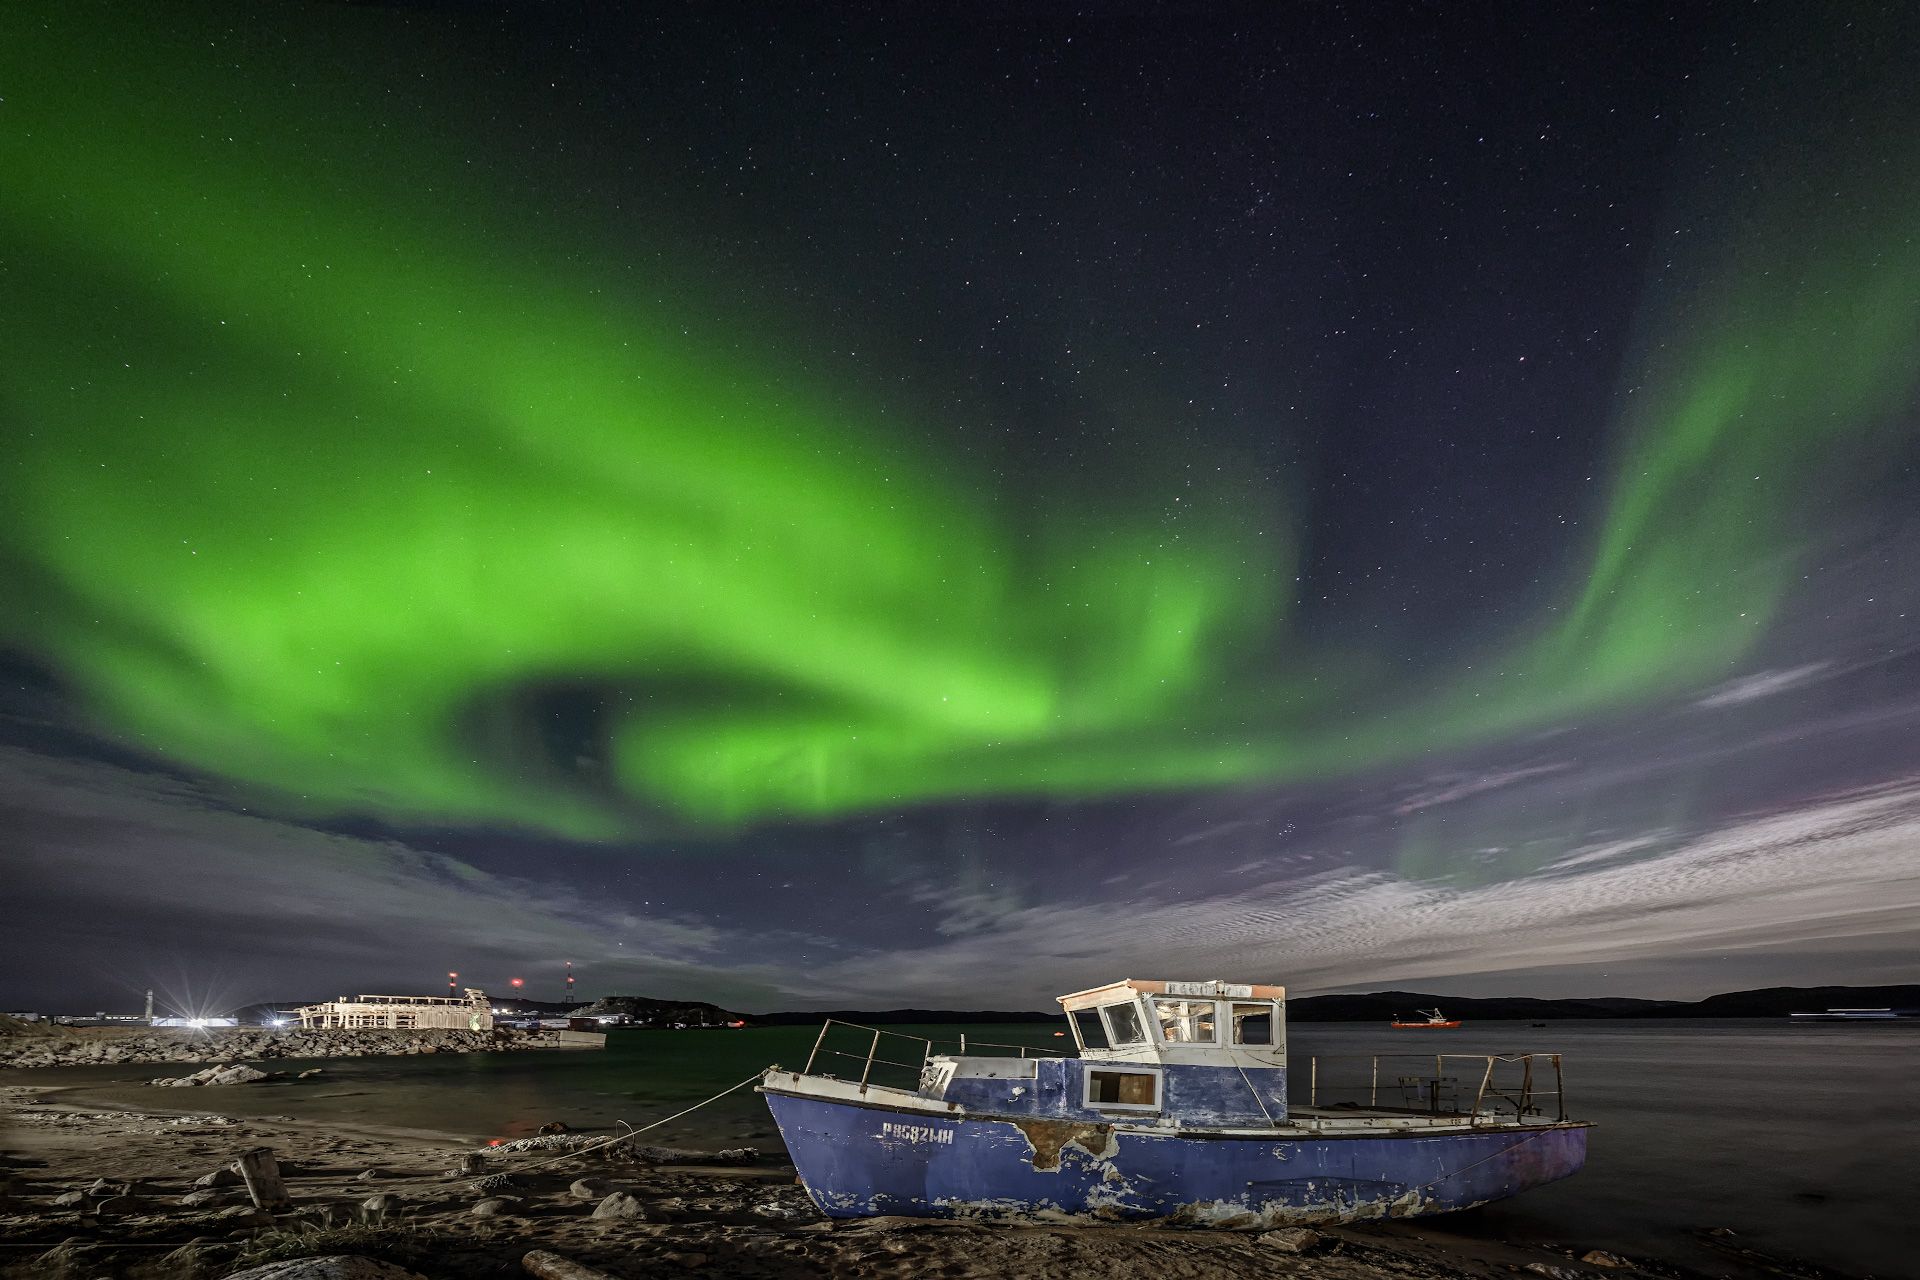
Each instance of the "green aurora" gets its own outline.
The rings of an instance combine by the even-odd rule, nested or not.
[[[767,312],[687,325],[689,285],[551,247],[580,238],[466,187],[431,135],[377,138],[349,95],[324,118],[275,99],[265,58],[243,72],[186,36],[103,38],[25,22],[0,18],[4,75],[0,412],[8,441],[0,535],[1,639],[78,690],[106,733],[287,809],[411,822],[515,826],[587,838],[1011,795],[1074,797],[1327,776],[1651,698],[1731,674],[1779,613],[1813,529],[1809,503],[1846,489],[1831,460],[1871,469],[1889,416],[1915,388],[1920,261],[1910,192],[1884,189],[1840,232],[1783,195],[1676,301],[1654,309],[1617,416],[1618,449],[1596,537],[1572,546],[1562,605],[1411,688],[1389,654],[1313,653],[1290,634],[1293,540],[1265,535],[1244,487],[1182,492],[1187,515],[1168,521],[1150,455],[1118,459],[1113,483],[1021,503],[931,431],[904,427],[859,389],[826,386],[783,365],[780,334],[808,321]],[[213,127],[188,108],[210,83],[242,103]]]

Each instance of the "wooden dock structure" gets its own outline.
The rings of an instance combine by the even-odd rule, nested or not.
[[[436,996],[359,995],[350,1000],[345,995],[333,1002],[300,1007],[295,1012],[303,1029],[431,1029],[492,1030],[494,1023],[492,1009],[483,990],[467,988],[463,998]]]

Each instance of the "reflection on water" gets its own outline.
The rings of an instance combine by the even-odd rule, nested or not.
[[[1755,1245],[1882,1277],[1917,1276],[1905,1203],[1920,1177],[1920,1024],[1790,1026],[1780,1021],[1634,1022],[1556,1024],[1484,1023],[1446,1032],[1401,1031],[1360,1024],[1294,1024],[1289,1033],[1296,1079],[1314,1054],[1565,1051],[1570,1113],[1596,1122],[1585,1173],[1510,1201],[1446,1220],[1451,1229],[1656,1254],[1721,1273],[1687,1236],[1692,1228],[1725,1226]],[[709,1096],[772,1063],[802,1066],[815,1039],[815,1027],[703,1032],[615,1031],[606,1050],[273,1063],[294,1070],[318,1064],[325,1073],[306,1081],[182,1093],[132,1087],[156,1073],[185,1074],[189,1067],[95,1067],[0,1073],[0,1083],[85,1083],[88,1095],[142,1104],[437,1131],[481,1140],[528,1136],[550,1120],[587,1130],[644,1124]],[[744,1089],[648,1136],[667,1143],[779,1146],[763,1102]],[[1058,1049],[1047,1025],[896,1029]]]

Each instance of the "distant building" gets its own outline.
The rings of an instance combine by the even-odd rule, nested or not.
[[[344,996],[333,1002],[301,1007],[294,1011],[303,1029],[438,1029],[491,1030],[494,1025],[493,1011],[483,991],[465,988],[465,997],[359,995],[350,1000]]]

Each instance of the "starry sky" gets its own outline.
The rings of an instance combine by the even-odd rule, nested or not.
[[[121,6],[62,0],[0,11],[0,1003],[120,1006],[151,985],[181,1005],[437,988],[447,971],[556,998],[569,959],[584,992],[706,997],[747,1010],[836,1005],[1018,1007],[1117,976],[1221,976],[1320,991],[1394,985],[1469,994],[1692,996],[1758,985],[1914,980],[1920,932],[1920,160],[1920,16],[1903,4],[1638,6],[639,6],[455,3]]]

